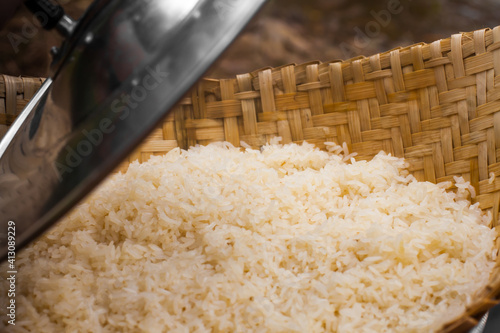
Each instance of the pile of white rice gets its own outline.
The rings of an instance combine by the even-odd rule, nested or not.
[[[462,313],[477,292],[487,284],[496,254],[494,247],[495,232],[487,226],[492,219],[466,200],[468,184],[460,180],[458,194],[445,192],[446,186],[416,181],[405,169],[405,161],[380,152],[371,162],[349,160],[338,146],[330,146],[330,153],[321,151],[310,145],[269,145],[260,150],[240,150],[226,143],[173,151],[142,164],[132,164],[127,173],[113,176],[53,230],[18,255],[17,311],[16,326],[7,326],[7,319],[3,316],[0,330],[7,328],[13,332],[368,332],[431,332]],[[0,294],[6,295],[7,282],[1,281]],[[2,296],[2,309],[7,306]]]

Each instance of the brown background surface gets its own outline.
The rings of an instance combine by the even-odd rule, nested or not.
[[[487,27],[493,27],[500,24],[500,1],[490,0],[337,0],[271,0],[265,8],[246,29],[212,69],[208,75],[217,78],[227,77],[269,66],[274,67],[289,63],[300,63],[314,60],[329,61],[337,59],[346,59],[356,55],[368,55],[419,42],[428,42],[447,37],[454,33],[474,30]],[[9,38],[15,35],[24,38],[23,29],[32,25],[33,17],[22,8],[0,33],[0,74],[16,75],[47,76],[50,59],[49,51],[52,45],[60,45],[61,39],[55,32],[48,32],[38,29],[31,31],[16,50]],[[86,0],[61,0],[59,2],[73,18],[78,18],[92,1]],[[398,14],[390,14],[388,8],[397,8]],[[381,10],[391,15],[383,17]]]

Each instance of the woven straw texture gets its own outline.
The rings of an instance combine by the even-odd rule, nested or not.
[[[348,144],[350,151],[359,153],[357,159],[370,159],[381,150],[408,159],[411,171],[417,179],[435,182],[453,180],[453,176],[462,176],[474,186],[478,195],[472,202],[479,202],[482,209],[493,211],[495,228],[497,224],[500,198],[500,27],[454,35],[430,44],[418,44],[367,57],[360,57],[341,62],[292,64],[276,68],[266,68],[230,79],[204,79],[172,111],[162,125],[148,139],[119,169],[126,170],[128,162],[138,159],[145,162],[151,155],[163,154],[175,147],[187,148],[194,145],[226,140],[239,147],[242,140],[253,147],[260,147],[274,137],[280,136],[283,143],[308,141],[322,147],[326,141]],[[43,79],[0,77],[0,135],[41,83]],[[482,314],[496,303],[500,288],[500,267],[498,264],[489,285],[463,317],[444,328],[442,332],[465,332],[475,325]]]
[[[21,77],[13,77],[5,75],[0,75],[0,139],[4,135],[11,124],[40,87],[44,80],[40,78]]]

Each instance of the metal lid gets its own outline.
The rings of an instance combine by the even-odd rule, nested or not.
[[[24,246],[55,222],[88,193],[109,173],[158,125],[167,113],[219,56],[266,0],[100,0],[93,3],[57,54],[52,69],[52,74],[13,125],[0,143],[0,259],[7,258],[7,225],[10,220],[15,222],[17,247]]]

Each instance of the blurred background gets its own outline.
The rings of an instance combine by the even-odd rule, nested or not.
[[[346,59],[359,55],[367,56],[401,46],[405,46],[420,42],[428,42],[447,37],[454,33],[462,32],[500,25],[500,1],[495,0],[319,0],[271,0],[263,10],[225,53],[207,75],[218,78],[228,77],[269,66],[274,67],[290,63],[300,63],[314,60],[327,61],[338,59]],[[47,76],[50,59],[49,51],[52,46],[60,44],[61,40],[57,33],[44,31],[34,24],[35,20],[23,7],[16,15],[0,32],[0,74],[38,76]],[[88,0],[60,0],[59,2],[73,18],[78,18],[92,1]]]

